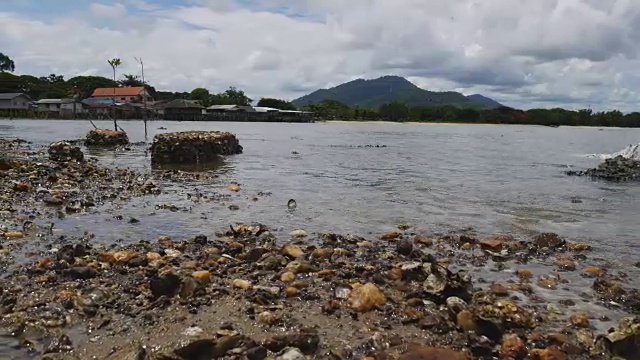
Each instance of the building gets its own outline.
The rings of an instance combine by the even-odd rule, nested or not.
[[[16,109],[24,110],[32,108],[33,101],[29,96],[23,93],[0,93],[0,109]]]
[[[164,118],[169,120],[173,119],[178,120],[194,117],[201,117],[205,111],[205,108],[197,102],[192,100],[177,99],[164,104]]]
[[[42,99],[35,102],[38,111],[44,112],[59,113],[75,114],[84,112],[84,107],[82,103],[73,99]]]
[[[144,87],[121,87],[119,88],[99,88],[95,89],[90,98],[99,99],[115,99],[116,102],[121,103],[133,103],[137,102],[140,103],[144,102],[145,98],[148,103],[154,100],[149,94]]]
[[[251,106],[228,105],[215,105],[208,107],[206,110],[207,113],[230,112],[256,112],[256,110]]]

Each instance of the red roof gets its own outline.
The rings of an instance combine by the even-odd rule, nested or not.
[[[139,95],[144,89],[144,87],[123,87],[119,88],[97,88],[93,91],[92,97],[102,97],[123,96],[135,96]],[[114,94],[114,89],[116,90]]]

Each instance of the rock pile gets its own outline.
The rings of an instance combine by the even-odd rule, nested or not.
[[[621,181],[640,180],[640,161],[620,156],[605,160],[603,163],[599,164],[597,168],[589,169],[585,171],[567,171],[566,174],[572,176],[589,176],[594,178],[598,178],[611,181]]]
[[[80,162],[84,161],[84,155],[80,148],[76,146],[72,146],[70,143],[62,141],[63,142],[57,142],[50,144],[48,151],[49,156],[50,160],[55,161],[75,161]]]
[[[123,131],[117,131],[105,129],[94,129],[89,132],[86,137],[85,144],[87,146],[123,146],[129,144],[129,140],[127,134]]]
[[[189,131],[187,132],[182,132],[159,134],[155,136],[151,149],[152,164],[202,164],[214,162],[222,155],[230,155],[242,153],[243,150],[234,134],[226,132],[208,131]]]

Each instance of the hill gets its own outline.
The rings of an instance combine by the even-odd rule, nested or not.
[[[485,97],[480,98],[475,95],[467,97],[457,92],[432,92],[420,88],[403,77],[395,76],[385,76],[371,80],[357,79],[329,89],[321,89],[294,100],[293,104],[298,107],[313,104],[317,104],[325,100],[335,100],[350,106],[356,106],[368,108],[377,108],[384,104],[395,102],[403,103],[409,106],[437,106],[450,105],[462,107],[485,108],[493,108],[501,105],[493,100]]]
[[[479,94],[474,94],[472,95],[467,96],[467,99],[477,103],[482,104],[487,108],[498,108],[504,105],[492,99]]]

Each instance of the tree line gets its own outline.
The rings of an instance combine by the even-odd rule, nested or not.
[[[617,110],[602,112],[595,112],[589,109],[573,111],[560,108],[521,110],[508,107],[502,107],[494,109],[482,109],[454,106],[424,106],[412,107],[396,102],[385,104],[376,109],[353,107],[334,100],[326,100],[320,103],[303,106],[300,110],[315,112],[317,118],[323,120],[421,122],[479,123],[506,124],[522,124],[556,126],[591,126],[640,127],[640,111],[624,114]],[[163,100],[186,99],[196,101],[204,106],[219,105],[230,105],[249,106],[253,101],[243,91],[233,87],[219,93],[212,93],[204,88],[197,88],[189,92],[159,91],[133,74],[123,74],[121,78],[115,80],[100,76],[78,76],[65,80],[62,75],[51,74],[43,77],[28,75],[14,75],[15,62],[0,52],[0,93],[13,92],[22,92],[34,99],[73,97],[79,99],[90,97],[95,88],[113,87],[144,86],[155,100]],[[272,98],[261,98],[256,105],[284,110],[298,110],[290,101]]]

